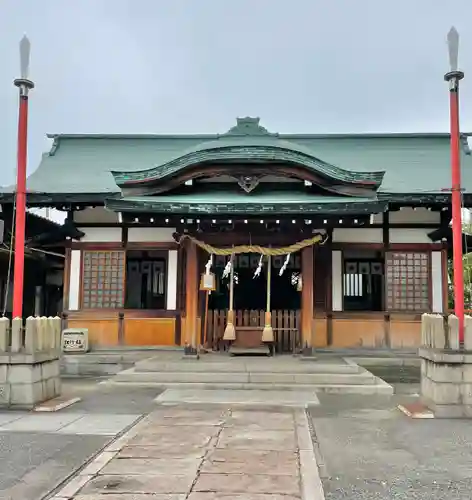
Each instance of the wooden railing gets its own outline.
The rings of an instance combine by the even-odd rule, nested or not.
[[[272,325],[274,332],[274,342],[276,352],[280,353],[295,352],[300,346],[300,337],[299,333],[300,319],[300,310],[272,310]],[[227,310],[208,310],[207,339],[207,343],[214,348],[219,349],[223,349],[222,339],[226,325],[227,315]],[[235,327],[263,327],[265,319],[265,310],[235,310]]]

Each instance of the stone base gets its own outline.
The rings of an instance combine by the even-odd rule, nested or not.
[[[472,354],[463,351],[446,349],[424,348],[419,350],[422,358],[421,375],[421,402],[427,406],[434,414],[436,418],[472,418]]]
[[[5,407],[19,409],[32,409],[37,404],[59,396],[61,392],[61,387],[59,353],[55,350],[47,353],[43,352],[41,357],[10,353],[4,356],[0,355],[0,407]]]

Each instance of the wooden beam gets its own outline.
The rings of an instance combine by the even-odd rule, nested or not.
[[[311,246],[301,250],[302,258],[302,286],[301,309],[301,326],[302,348],[312,348],[312,333],[314,301],[314,292],[313,288],[314,274],[314,248]]]
[[[189,239],[186,243],[186,278],[185,282],[186,286],[186,315],[184,339],[186,345],[190,345],[194,348],[196,348],[197,338],[197,324],[198,302],[198,269],[197,248],[194,242]]]

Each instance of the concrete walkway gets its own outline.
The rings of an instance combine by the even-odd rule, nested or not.
[[[307,416],[302,408],[286,408],[275,412],[236,407],[221,407],[200,408],[185,405],[161,406],[106,449],[76,477],[52,498],[56,500],[129,500],[138,498],[142,500],[244,500],[320,500],[324,498],[313,448]]]

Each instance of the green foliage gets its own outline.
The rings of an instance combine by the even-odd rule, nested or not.
[[[466,309],[472,309],[472,253],[468,253],[463,256],[464,286],[464,305]],[[453,281],[453,262],[451,258],[448,261],[448,305],[450,309],[454,309]]]

